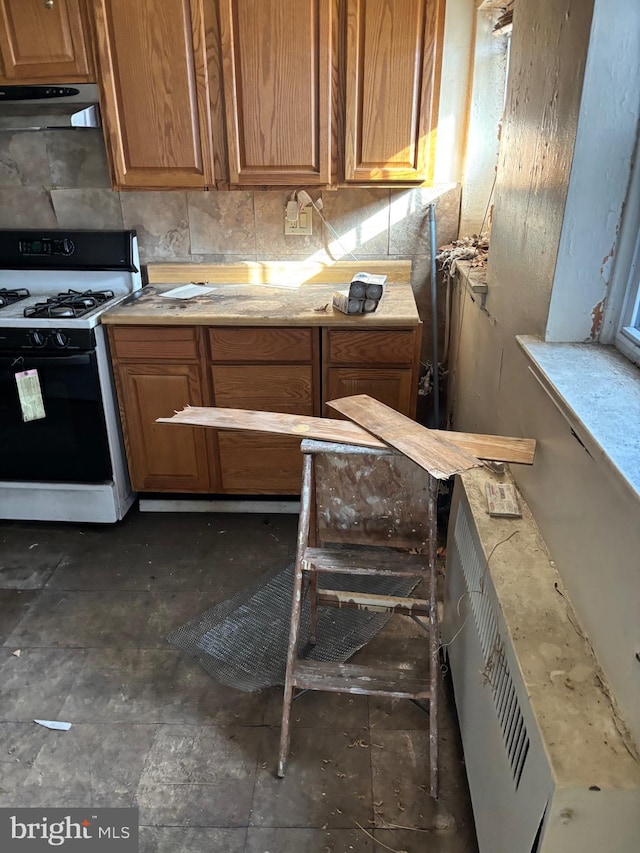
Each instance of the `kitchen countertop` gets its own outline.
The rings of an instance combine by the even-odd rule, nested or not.
[[[102,323],[115,325],[326,326],[350,328],[412,327],[421,324],[409,279],[411,262],[342,262],[308,275],[305,264],[247,264],[210,266],[182,264],[149,266],[149,278],[151,283],[101,316]],[[375,312],[362,315],[345,315],[331,307],[334,290],[346,288],[353,274],[358,271],[389,273],[383,296]],[[209,284],[217,290],[206,295],[190,299],[168,299],[161,296],[162,292],[189,281]],[[256,283],[256,266],[260,267],[260,283]]]

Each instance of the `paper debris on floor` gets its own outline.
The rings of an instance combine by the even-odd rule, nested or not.
[[[52,721],[46,720],[42,720],[34,719],[34,722],[46,728],[53,730],[67,731],[71,728],[72,724],[67,722]]]

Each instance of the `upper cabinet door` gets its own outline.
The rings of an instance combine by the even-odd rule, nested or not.
[[[442,0],[347,0],[346,103],[345,130],[345,180],[353,182],[386,181],[430,181],[432,177],[441,57],[440,52],[444,14]]]
[[[3,79],[13,82],[27,81],[62,82],[79,82],[91,78],[90,69],[84,36],[80,5],[80,0],[0,0],[0,49],[3,67],[0,74]]]
[[[221,0],[221,34],[230,182],[241,185],[298,185],[328,184],[331,179],[331,121],[333,38],[332,29],[333,0]]]
[[[211,150],[211,130],[203,0],[94,0],[94,19],[99,75],[102,88],[105,137],[116,188],[202,188],[213,184],[213,164]]]

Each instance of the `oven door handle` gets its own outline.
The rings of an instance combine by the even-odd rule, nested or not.
[[[15,368],[18,372],[27,369],[42,369],[57,366],[88,366],[91,362],[91,353],[76,354],[65,356],[40,356],[34,357],[27,353],[17,353],[10,356],[0,358],[0,362],[4,367]]]

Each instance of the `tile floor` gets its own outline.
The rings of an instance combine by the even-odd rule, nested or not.
[[[217,685],[192,661],[165,642],[167,632],[237,591],[266,570],[288,564],[293,557],[297,519],[291,516],[175,514],[140,514],[134,509],[121,524],[112,526],[0,523],[0,806],[138,806],[141,853],[311,853],[390,850],[441,853],[472,853],[477,850],[455,716],[445,681],[441,719],[441,797],[437,803],[428,796],[428,717],[411,703],[316,693],[302,695],[294,705],[291,755],[284,781],[275,777],[281,703],[280,687],[250,694]],[[359,655],[363,661],[408,651],[418,642],[417,628],[397,617]],[[50,731],[33,723],[34,717],[72,722],[69,732]]]

